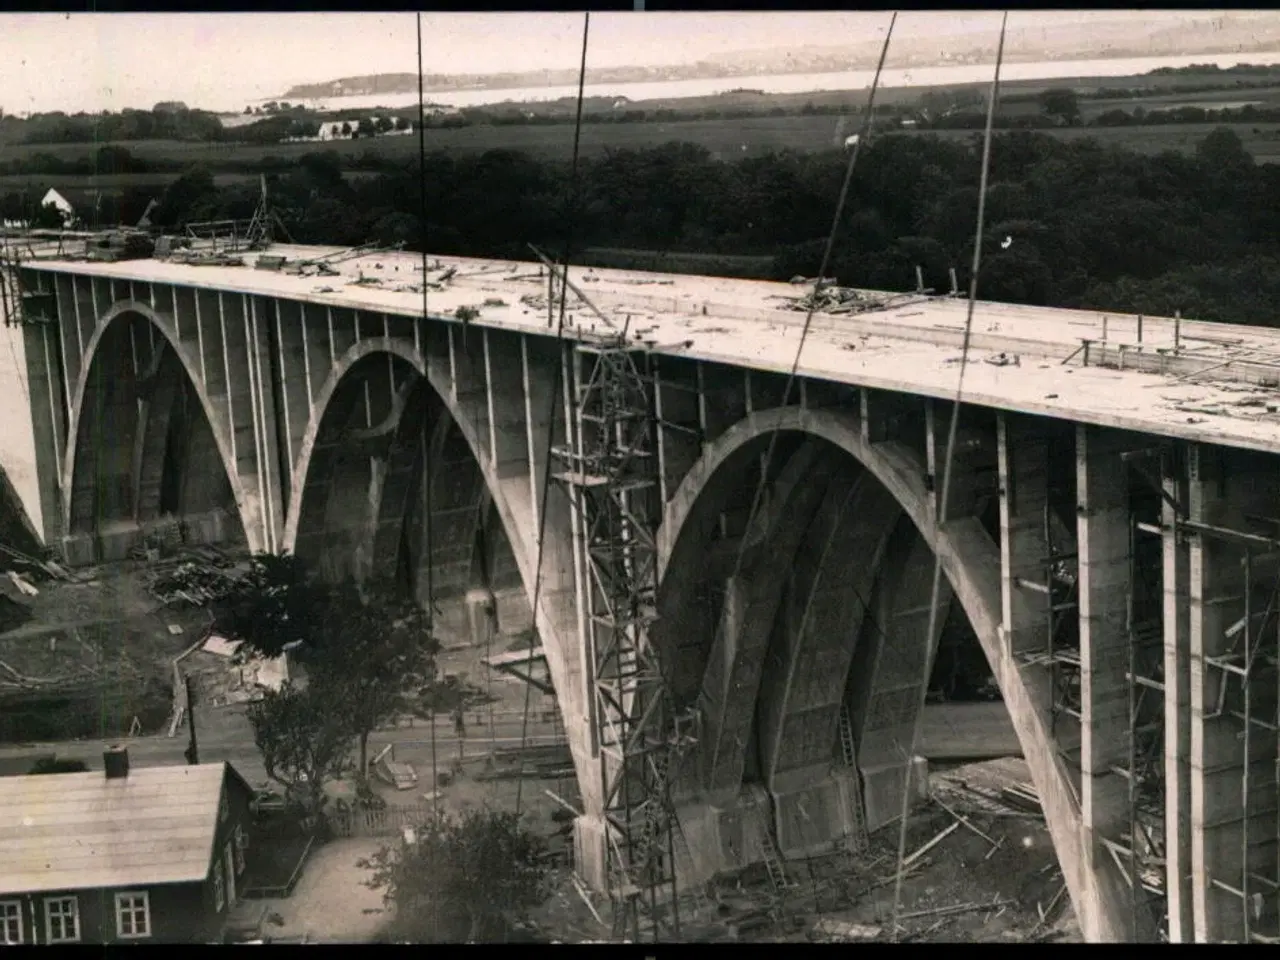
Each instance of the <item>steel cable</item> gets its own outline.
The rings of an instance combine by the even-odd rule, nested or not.
[[[781,402],[783,409],[789,404],[803,351],[817,307],[818,297],[823,287],[826,273],[829,268],[837,234],[847,201],[854,170],[863,145],[869,137],[873,122],[875,98],[897,17],[895,11],[890,20],[868,97],[867,111],[861,134],[855,143],[846,168],[810,304],[806,314],[795,356],[791,366]],[[773,431],[765,455],[761,463],[760,474],[748,516],[746,528],[738,548],[731,580],[740,574],[748,538],[756,519],[768,480],[768,474],[780,432]]]
[[[970,345],[981,259],[994,113],[998,99],[1008,15],[1007,10],[1003,15],[987,112],[982,153],[975,239],[969,286],[968,302],[956,392],[949,426],[940,497],[936,512],[934,551],[935,556],[928,628],[925,637],[924,673],[912,726],[912,737],[906,757],[895,876],[892,939],[898,939],[904,861],[913,764],[923,725],[923,716],[934,653],[933,636],[937,630],[943,570],[937,539],[947,519],[955,450]]]
[[[544,551],[548,494],[550,485],[556,408],[563,381],[563,344],[567,313],[569,260],[571,255],[578,201],[581,132],[582,128],[586,63],[589,37],[590,13],[586,11],[584,18],[572,157],[566,207],[563,264],[564,282],[561,286],[559,315],[555,340],[557,356],[547,427],[548,441],[545,467],[541,485],[534,587],[532,601],[532,609],[535,627],[530,637],[529,651],[531,658],[538,638],[537,615],[543,578],[542,564]],[[526,683],[519,753],[522,774],[524,753],[526,748],[532,684]],[[520,816],[523,782],[522,776],[517,781],[515,813]],[[554,293],[554,271],[548,266],[552,289]],[[549,310],[553,309],[553,298],[549,298]]]

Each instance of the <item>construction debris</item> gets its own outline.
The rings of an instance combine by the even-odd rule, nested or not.
[[[822,942],[865,941],[874,940],[880,937],[883,931],[879,926],[840,921],[828,919],[818,920],[811,930],[810,939]]]
[[[819,313],[834,314],[860,313],[866,311],[886,308],[893,298],[880,295],[873,295],[853,288],[837,286],[832,283],[825,282],[820,284],[810,293],[798,298],[779,297],[786,309],[802,312],[814,311]]]
[[[412,789],[418,784],[418,775],[412,764],[405,762],[399,762],[394,759],[394,744],[387,744],[375,757],[372,763],[374,774],[379,780],[392,786],[399,790],[407,790]]]
[[[171,262],[185,265],[198,266],[245,266],[243,257],[213,250],[198,250],[188,249],[176,249],[170,253],[168,258]]]
[[[150,591],[163,605],[176,607],[204,607],[226,595],[234,580],[231,570],[233,563],[228,557],[210,548],[195,548],[172,569],[156,571],[150,584]]]

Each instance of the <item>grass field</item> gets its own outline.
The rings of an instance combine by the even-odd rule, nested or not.
[[[598,155],[607,149],[642,149],[675,140],[700,144],[721,160],[757,156],[785,148],[807,151],[830,149],[850,128],[831,115],[735,119],[583,125],[581,147],[584,156]],[[417,138],[394,137],[386,139],[282,144],[269,146],[145,141],[123,144],[138,158],[206,164],[227,183],[253,176],[253,168],[267,159],[290,160],[312,152],[332,150],[343,156],[356,157],[368,152],[390,158],[410,158],[417,155]],[[495,149],[522,150],[538,157],[566,159],[572,154],[573,126],[567,124],[550,126],[484,126],[428,131],[427,148],[461,155]],[[1069,128],[1044,131],[1066,139],[1090,137],[1146,153],[1190,150],[1217,124],[1183,124],[1109,128]],[[1280,123],[1232,124],[1247,148],[1260,162],[1280,161]],[[100,145],[71,144],[42,146],[23,145],[0,148],[0,163],[43,151],[68,160],[84,157]],[[97,178],[104,188],[167,182],[177,174],[134,174]],[[87,178],[28,175],[0,177],[1,186],[24,182],[52,185],[88,185]],[[951,139],[968,139],[977,131],[906,131],[913,136],[934,134]]]

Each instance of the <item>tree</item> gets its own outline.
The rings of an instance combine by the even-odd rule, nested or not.
[[[1078,97],[1074,90],[1067,88],[1052,88],[1041,92],[1038,98],[1041,111],[1047,118],[1060,120],[1064,125],[1071,126],[1078,125],[1081,118]]]
[[[317,814],[323,809],[325,785],[342,777],[349,767],[350,743],[354,731],[349,713],[336,704],[333,690],[323,678],[311,678],[304,690],[289,682],[278,691],[266,691],[262,700],[249,705],[248,716],[268,777],[284,787],[287,799],[308,814]]]
[[[167,186],[160,200],[157,222],[166,227],[175,227],[185,222],[202,219],[216,210],[219,197],[211,172],[202,167],[194,167]]]
[[[350,122],[344,122],[341,128],[341,132],[343,136],[350,137],[352,134],[352,128]]]
[[[541,860],[543,840],[523,829],[515,813],[474,809],[457,821],[441,814],[418,829],[415,843],[393,850],[386,847],[358,865],[375,871],[367,886],[383,892],[384,902],[395,911],[392,932],[394,939],[420,943],[500,942],[526,918],[529,910],[546,900],[548,870]]]
[[[229,639],[242,641],[251,653],[270,658],[279,656],[295,644],[313,643],[323,635],[323,623],[328,613],[329,590],[317,581],[294,555],[258,554],[251,558],[248,569],[232,581],[227,592],[216,602],[213,610],[215,631]],[[303,647],[299,655],[305,660],[308,651]]]
[[[41,206],[33,219],[33,226],[46,229],[58,229],[66,226],[66,219],[63,211],[58,208],[56,204],[49,202]]]
[[[435,654],[439,648],[429,632],[427,616],[411,598],[373,585],[363,589],[350,579],[337,584],[321,583],[294,557],[255,556],[247,572],[235,580],[215,611],[215,628],[229,639],[243,641],[242,655],[276,657],[292,647],[294,662],[307,669],[308,692],[319,691],[346,728],[346,739],[358,738],[360,776],[367,772],[368,737],[376,728],[402,711],[421,710],[420,701],[429,697],[435,674]]]
[[[401,131],[410,129],[410,121],[406,118],[402,116],[397,118],[395,122],[395,129]]]
[[[389,590],[370,586],[360,591],[350,579],[333,590],[327,604],[328,612],[314,648],[307,658],[310,678],[332,692],[333,700],[345,714],[358,741],[360,777],[367,775],[368,737],[375,729],[404,711],[415,709],[415,702],[430,697],[435,675],[435,656],[439,647],[430,633],[427,615],[412,598]]]

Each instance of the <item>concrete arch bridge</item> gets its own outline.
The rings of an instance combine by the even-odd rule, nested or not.
[[[867,296],[861,314],[817,317],[789,397],[785,388],[803,320],[790,285],[574,269],[565,339],[555,338],[547,275],[535,265],[454,260],[429,264],[425,311],[419,259],[384,253],[344,262],[337,278],[281,272],[278,259],[239,267],[52,259],[21,264],[28,368],[46,538],[76,564],[121,557],[153,527],[180,517],[193,538],[309,557],[330,572],[391,579],[440,603],[442,621],[461,628],[476,589],[494,593],[503,630],[537,629],[574,755],[585,810],[576,830],[580,870],[603,885],[606,840],[600,716],[591,696],[592,548],[567,483],[543,484],[550,467],[584,440],[596,334],[625,324],[643,389],[645,472],[627,507],[652,536],[654,619],[646,634],[675,706],[699,717],[697,743],[674,778],[688,877],[747,864],[774,844],[788,857],[832,848],[854,828],[859,809],[873,828],[897,816],[909,740],[932,647],[928,610],[935,556],[945,575],[943,629],[971,633],[991,666],[1028,763],[1076,911],[1089,940],[1250,940],[1277,934],[1276,561],[1280,554],[1276,333],[1248,328],[980,304],[957,435],[949,504],[939,503],[965,307],[949,298]],[[271,257],[308,260],[328,251],[279,246]]]

